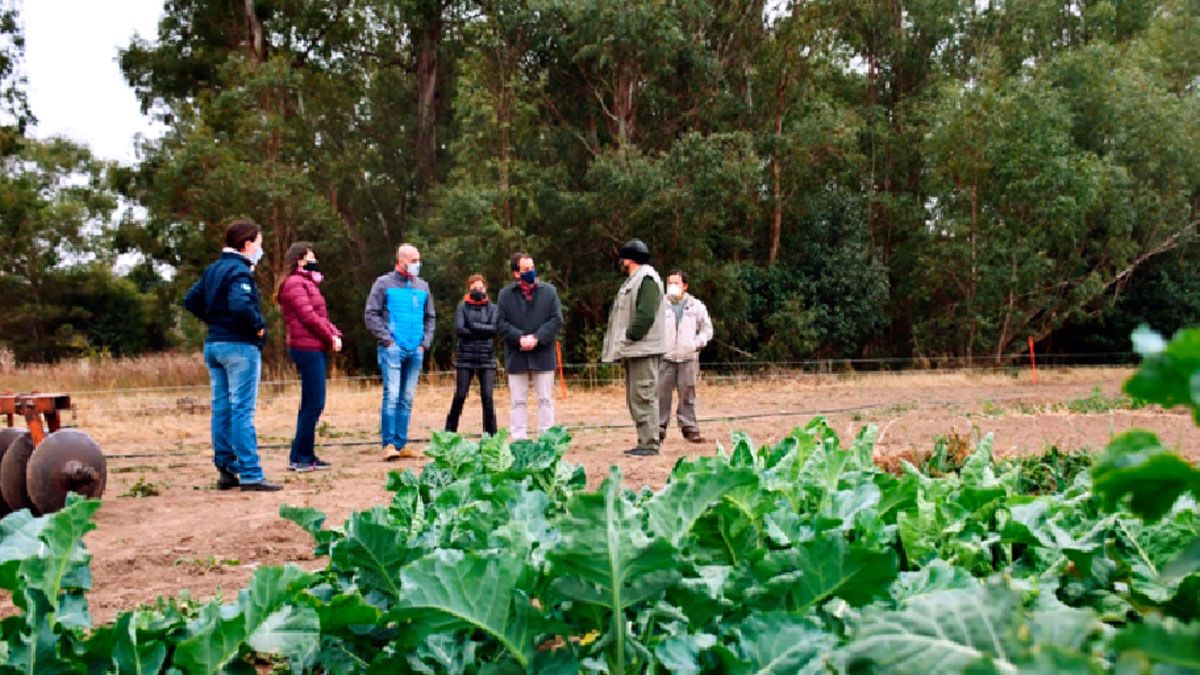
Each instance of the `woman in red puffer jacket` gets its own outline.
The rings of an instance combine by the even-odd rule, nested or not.
[[[319,289],[322,278],[312,244],[306,241],[292,244],[285,255],[285,270],[290,270],[279,286],[276,297],[286,324],[289,355],[295,363],[301,379],[302,390],[296,430],[289,458],[289,470],[303,472],[329,468],[330,464],[315,456],[315,430],[325,405],[327,350],[338,352],[342,347],[341,332],[329,320],[325,301]]]

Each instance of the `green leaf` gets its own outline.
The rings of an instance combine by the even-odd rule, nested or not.
[[[688,537],[694,524],[719,500],[734,489],[756,487],[759,481],[753,469],[716,465],[707,470],[690,472],[679,478],[673,476],[666,486],[652,497],[644,507],[649,517],[649,536],[662,536],[677,547]]]
[[[892,551],[880,552],[847,542],[840,534],[832,533],[812,541],[804,542],[790,550],[770,552],[754,567],[754,574],[762,582],[747,592],[748,598],[765,606],[783,606],[792,611],[802,613],[831,597],[839,597],[856,606],[865,604],[878,597],[886,595],[898,572],[896,556]]]
[[[669,672],[678,675],[698,675],[703,671],[699,661],[701,653],[715,646],[717,642],[716,637],[710,634],[680,634],[666,639],[656,647],[654,653],[659,665]]]
[[[144,639],[139,635],[138,624],[139,612],[129,612],[120,616],[116,624],[116,639],[113,650],[113,661],[117,675],[148,675],[160,673],[165,665],[167,654],[167,645],[160,640]]]
[[[1129,497],[1129,508],[1134,515],[1150,520],[1156,520],[1168,512],[1183,493],[1190,492],[1200,499],[1200,472],[1192,464],[1163,448],[1154,434],[1138,429],[1117,436],[1109,444],[1104,454],[1092,470],[1094,489],[1108,511],[1116,511],[1125,498]]]
[[[518,582],[524,569],[524,560],[499,552],[477,554],[443,549],[416,560],[404,568],[401,575],[402,594],[399,606],[402,615],[436,619],[451,625],[466,625],[484,632],[499,642],[510,655],[524,668],[530,663],[533,644],[528,623],[529,613],[516,606]]]
[[[962,672],[986,664],[991,672],[1016,674],[1026,664],[1036,660],[1036,654],[1052,648],[1067,656],[1082,658],[1077,652],[1081,639],[1100,629],[1090,612],[1059,607],[1035,611],[1032,623],[1028,618],[1016,593],[1003,587],[990,586],[985,588],[939,591],[912,597],[898,610],[864,612],[854,625],[846,652],[852,662],[870,662],[873,671],[885,673],[938,672]]]
[[[331,548],[331,569],[350,576],[369,601],[382,606],[397,601],[400,596],[399,572],[407,558],[407,535],[393,525],[384,509],[378,508],[353,514],[345,523],[345,536]]]
[[[1112,648],[1119,654],[1137,654],[1144,658],[1151,664],[1169,666],[1180,669],[1173,672],[1200,672],[1200,622],[1184,624],[1170,618],[1159,620],[1152,617],[1141,623],[1131,623],[1114,636],[1111,643]]]
[[[575,495],[568,504],[567,511],[557,524],[563,539],[550,555],[552,587],[561,597],[606,609],[610,617],[608,640],[612,643],[611,664],[614,672],[623,673],[627,665],[625,611],[636,604],[659,598],[679,576],[672,545],[662,537],[649,537],[642,529],[643,513],[620,488],[620,471],[614,467],[610,476],[597,492]]]
[[[494,436],[484,436],[479,445],[480,456],[485,470],[492,473],[499,473],[507,471],[513,466],[515,459],[513,453],[510,449],[507,436],[507,431],[503,431]]]
[[[1195,376],[1200,370],[1200,329],[1190,328],[1178,332],[1163,351],[1149,350],[1142,354],[1143,360],[1137,372],[1124,384],[1124,391],[1135,398],[1166,407],[1185,406],[1191,408],[1195,422],[1200,425],[1200,380]],[[1139,329],[1135,334],[1135,343],[1147,344],[1149,335]]]
[[[741,675],[804,675],[828,672],[827,662],[837,644],[836,636],[793,614],[778,612],[774,612],[750,617],[732,630],[735,641],[730,648],[739,658],[740,664],[727,664],[730,673]]]
[[[434,467],[450,470],[455,477],[462,477],[474,471],[478,464],[479,452],[479,444],[472,443],[456,433],[441,431],[435,431],[432,436],[432,441],[424,451],[427,456],[432,458]]]
[[[215,673],[223,668],[239,654],[246,636],[245,617],[233,607],[224,611],[219,602],[214,601],[203,607],[197,619],[189,623],[188,636],[177,644],[172,660],[173,664],[187,672]]]

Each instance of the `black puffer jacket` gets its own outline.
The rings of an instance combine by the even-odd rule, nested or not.
[[[497,307],[491,303],[479,305],[469,303],[464,300],[458,304],[455,314],[455,323],[458,340],[456,354],[456,368],[496,369],[494,340],[497,330]]]

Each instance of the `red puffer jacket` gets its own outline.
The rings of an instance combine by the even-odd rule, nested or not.
[[[287,330],[287,344],[290,348],[313,351],[324,351],[332,347],[333,337],[343,335],[329,320],[326,303],[311,273],[302,271],[295,271],[286,278],[280,289],[278,299]]]

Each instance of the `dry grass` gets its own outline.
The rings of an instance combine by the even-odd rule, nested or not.
[[[54,364],[8,365],[0,361],[0,391],[65,391],[70,393],[113,392],[126,389],[183,388],[208,388],[208,374],[201,356],[196,353],[171,352],[132,358],[94,358],[65,361]],[[1029,381],[1029,371],[1016,369],[938,370],[920,370],[819,373],[781,369],[751,372],[704,373],[705,381],[736,386],[744,384],[753,387],[765,382],[786,382],[810,384],[885,384],[904,387],[971,385],[1006,385]],[[1040,374],[1043,382],[1064,384],[1095,380],[1098,375],[1104,378],[1125,378],[1134,371],[1130,368],[1087,368],[1043,369]],[[580,372],[567,372],[573,388],[603,387],[622,382],[620,372],[606,373],[601,378]],[[286,362],[277,366],[264,368],[263,382],[290,382],[296,379],[294,369]],[[454,377],[451,372],[426,373],[425,382],[436,385],[452,385]],[[338,379],[342,374],[331,369],[330,379]]]

